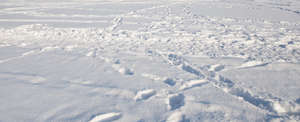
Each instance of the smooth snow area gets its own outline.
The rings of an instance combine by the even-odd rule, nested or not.
[[[280,121],[300,121],[300,1],[295,0],[129,0],[1,0],[0,7],[0,122],[98,122],[200,122],[205,121],[209,122]]]

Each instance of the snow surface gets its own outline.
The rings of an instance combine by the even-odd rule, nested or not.
[[[112,121],[127,122],[186,122],[255,121],[300,121],[300,0],[294,0],[151,0],[1,0],[0,7],[0,122],[60,122],[64,121],[81,122],[108,122]]]

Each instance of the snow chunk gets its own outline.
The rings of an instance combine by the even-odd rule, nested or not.
[[[152,89],[148,89],[148,90],[139,91],[135,97],[134,99],[137,101],[142,100],[143,100],[147,99],[156,94],[156,91]]]
[[[120,74],[125,75],[133,75],[134,73],[131,69],[124,67],[122,67],[118,64],[114,64],[112,67],[120,73]]]
[[[109,122],[117,120],[121,118],[122,114],[121,113],[117,113],[113,112],[113,113],[102,114],[95,117],[91,120],[88,122]]]
[[[186,83],[180,87],[180,90],[184,90],[199,86],[203,85],[204,84],[209,83],[207,81],[203,79],[204,80],[194,80],[190,81],[187,83]]]
[[[280,114],[282,113],[286,113],[286,111],[284,107],[282,107],[280,103],[276,102],[274,102],[273,105],[274,112],[275,111]]]
[[[171,114],[166,121],[167,122],[185,122],[185,115],[180,112],[176,112],[172,114]]]
[[[122,67],[122,68],[119,69],[118,72],[124,75],[133,75],[134,74],[133,71],[127,68]]]

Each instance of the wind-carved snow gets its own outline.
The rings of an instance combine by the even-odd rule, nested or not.
[[[105,113],[107,114],[103,114],[95,116],[92,120],[88,121],[91,122],[111,122],[119,119],[123,116],[122,115],[121,113]]]
[[[240,66],[238,67],[241,68],[247,68],[251,67],[264,66],[268,64],[268,63],[263,62],[259,61],[249,61],[244,63]]]

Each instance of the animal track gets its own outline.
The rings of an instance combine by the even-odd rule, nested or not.
[[[167,59],[163,53],[159,52],[157,56],[161,57],[165,60],[170,64],[176,66],[185,71],[198,76],[202,76],[210,83],[216,87],[219,88],[225,92],[230,94],[237,98],[241,98],[246,102],[251,104],[257,107],[265,110],[280,117],[287,118],[284,116],[294,115],[294,114],[298,115],[300,109],[299,105],[292,101],[285,102],[281,99],[277,97],[272,96],[271,94],[267,97],[258,96],[254,95],[249,91],[244,88],[237,86],[234,82],[227,78],[220,75],[216,73],[224,68],[224,66],[218,65],[213,66],[209,69],[202,68],[200,69],[195,68],[190,64],[184,58],[174,54],[167,54]],[[169,109],[173,110],[180,107],[184,104],[184,97],[182,94],[170,95],[167,102],[169,106]],[[180,89],[183,90],[197,86],[205,82],[201,80],[199,81],[192,81],[181,86]],[[243,64],[240,68],[244,68],[256,66],[266,65],[267,63],[248,62],[250,63]]]

